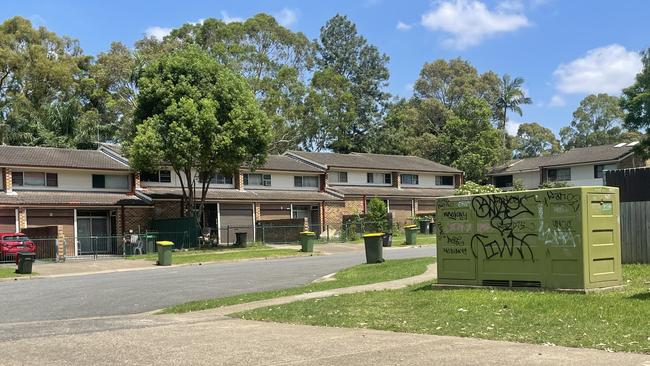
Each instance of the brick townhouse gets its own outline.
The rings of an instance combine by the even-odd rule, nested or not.
[[[314,231],[328,230],[335,235],[340,227],[343,215],[366,213],[367,202],[374,196],[384,200],[398,223],[405,223],[414,214],[433,213],[435,197],[453,194],[453,188],[462,183],[462,171],[418,157],[355,153],[351,154],[313,153],[291,151],[281,155],[270,155],[264,165],[254,170],[243,167],[234,175],[217,174],[212,178],[202,221],[204,226],[219,233],[220,242],[233,242],[235,232],[246,231],[255,240],[255,225],[261,221],[284,219],[305,219]],[[0,146],[0,164],[3,180],[0,196],[0,231],[11,231],[40,226],[58,225],[67,238],[75,238],[73,246],[68,246],[68,256],[87,253],[88,243],[82,238],[94,236],[119,236],[130,230],[144,231],[151,220],[181,217],[182,190],[179,179],[171,169],[164,168],[152,173],[133,173],[119,145],[101,144],[97,150],[79,150],[33,147]]]

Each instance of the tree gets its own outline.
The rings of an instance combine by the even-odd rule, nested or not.
[[[89,56],[84,55],[77,41],[68,37],[61,37],[43,27],[34,30],[30,21],[20,17],[13,17],[0,25],[0,144],[25,145],[42,145],[62,147],[87,147],[99,138],[104,138],[99,132],[97,113],[93,106],[86,101],[85,94],[88,86],[92,81],[88,76],[91,60]]]
[[[196,45],[210,54],[219,62],[226,65],[245,77],[262,110],[268,115],[272,124],[272,139],[269,147],[272,152],[279,153],[298,147],[305,113],[302,105],[307,92],[305,82],[306,74],[312,69],[314,46],[302,32],[294,32],[278,24],[272,16],[261,13],[240,22],[226,23],[217,19],[209,18],[200,23],[188,23],[173,31],[162,42],[164,48],[175,48],[190,44]]]
[[[382,200],[374,196],[368,203],[368,213],[366,217],[370,224],[376,227],[380,231],[384,232],[388,230],[388,213],[386,203]]]
[[[623,90],[623,94],[621,98],[620,105],[627,113],[624,119],[625,126],[629,129],[646,129],[646,136],[641,143],[635,148],[640,152],[647,157],[650,157],[650,47],[642,52],[642,61],[643,67],[640,73],[636,77],[635,83],[631,86]]]
[[[136,134],[126,147],[132,168],[143,171],[153,171],[164,165],[170,165],[181,182],[183,194],[184,213],[197,217],[203,208],[212,177],[218,172],[229,174],[236,172],[243,163],[253,170],[265,161],[269,138],[269,121],[259,107],[245,80],[217,62],[213,57],[195,47],[187,47],[164,56],[145,67],[138,81],[138,104],[135,112]],[[196,188],[200,184],[201,189],[199,205],[196,210]]]
[[[514,158],[525,158],[558,153],[560,152],[559,142],[551,130],[533,122],[534,123],[524,123],[520,125],[514,143]]]
[[[341,142],[330,147],[336,152],[366,151],[368,147],[368,134],[379,122],[388,100],[388,94],[384,91],[389,77],[389,73],[387,68],[388,56],[381,54],[375,46],[368,44],[366,39],[358,34],[355,25],[346,16],[336,15],[328,21],[321,29],[320,37],[316,43],[317,54],[316,59],[317,70],[314,75],[315,79],[322,73],[328,74],[335,73],[339,75],[347,81],[355,109],[355,117],[343,125],[339,123],[335,139]],[[317,129],[332,129],[327,126],[321,125]],[[304,148],[311,150],[313,147],[306,144]],[[333,80],[329,75],[322,78]]]
[[[586,97],[581,101],[579,107],[573,112],[573,119],[569,126],[560,129],[560,136],[563,148],[568,149],[579,147],[585,147],[602,145],[620,142],[630,142],[626,140],[635,135],[633,134],[623,135],[624,131],[621,126],[625,113],[620,107],[618,98],[605,94],[593,94]]]
[[[505,148],[506,144],[505,138],[506,134],[507,113],[509,110],[515,112],[521,116],[523,115],[520,105],[532,103],[532,99],[526,96],[522,87],[524,82],[524,78],[518,77],[512,79],[509,74],[504,74],[499,83],[499,89],[498,96],[496,100],[496,107],[499,112],[499,118],[500,122],[499,127],[503,134],[504,139],[503,142]]]
[[[439,59],[431,63],[425,63],[414,86],[414,96],[418,99],[431,99],[439,102],[448,109],[454,111],[466,97],[471,97],[483,99],[493,108],[495,107],[496,99],[499,94],[499,78],[495,73],[489,72],[479,75],[476,69],[467,61],[458,58],[447,61]]]

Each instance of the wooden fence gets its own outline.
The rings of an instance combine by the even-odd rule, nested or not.
[[[614,170],[605,172],[605,185],[618,187],[620,191],[621,210],[620,214],[622,263],[650,263],[650,167]]]
[[[639,201],[635,202],[621,202],[621,235],[622,263],[650,263],[650,201]]]

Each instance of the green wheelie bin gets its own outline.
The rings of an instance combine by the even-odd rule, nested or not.
[[[405,235],[405,240],[407,245],[415,245],[417,242],[418,225],[407,225],[405,227],[404,225]]]
[[[384,233],[371,233],[363,235],[365,248],[366,260],[368,264],[380,263],[384,262],[383,255],[383,239]]]
[[[316,238],[316,234],[314,232],[310,231],[304,231],[300,233],[301,252],[313,252],[314,244]]]
[[[174,243],[170,241],[157,241],[158,261],[158,266],[172,266],[172,251]]]

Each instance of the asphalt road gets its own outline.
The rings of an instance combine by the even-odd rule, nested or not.
[[[364,262],[364,252],[322,256],[250,261],[164,268],[149,270],[98,274],[79,276],[0,282],[0,324],[35,321],[70,319],[142,313],[189,301],[291,287],[308,283],[324,275]],[[431,256],[435,255],[435,247],[393,248],[384,251],[384,258],[394,259]]]

